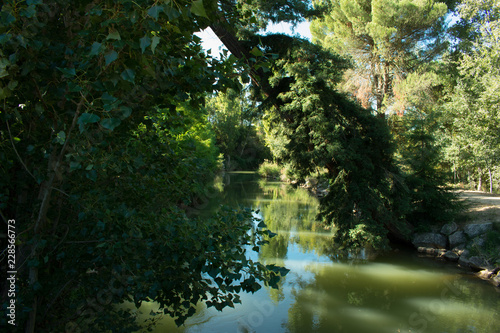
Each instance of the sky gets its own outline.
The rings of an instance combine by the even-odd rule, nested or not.
[[[289,35],[293,35],[298,34],[301,38],[311,39],[311,34],[309,28],[310,23],[306,21],[299,24],[292,30],[291,24],[285,23],[271,24],[265,32],[279,33],[283,33]],[[210,28],[208,28],[201,32],[195,34],[203,39],[202,40],[203,47],[207,50],[212,49],[212,56],[218,55],[221,51],[223,47],[222,43],[220,41]]]

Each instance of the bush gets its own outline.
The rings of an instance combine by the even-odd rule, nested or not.
[[[265,161],[259,166],[258,170],[258,174],[263,177],[279,179],[281,174],[281,167],[277,164],[272,162],[266,161]]]

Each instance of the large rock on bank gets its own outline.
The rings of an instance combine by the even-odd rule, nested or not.
[[[450,248],[452,248],[452,249],[459,245],[464,244],[467,242],[467,239],[464,232],[462,231],[456,231],[456,232],[450,235],[449,238]]]
[[[412,242],[414,246],[419,247],[423,247],[440,248],[444,249],[447,245],[447,240],[445,236],[439,233],[418,233],[414,235]]]
[[[448,236],[452,234],[456,231],[457,231],[458,227],[456,223],[454,221],[443,226],[441,230],[441,233]]]
[[[464,230],[467,235],[471,238],[473,238],[480,235],[492,230],[493,226],[492,223],[487,223],[483,224],[470,224],[466,226],[465,226]]]

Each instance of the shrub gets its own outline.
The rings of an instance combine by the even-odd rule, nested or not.
[[[281,167],[277,164],[266,160],[259,166],[258,170],[258,174],[262,176],[262,177],[279,179],[281,174]]]

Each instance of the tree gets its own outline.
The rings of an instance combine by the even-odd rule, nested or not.
[[[388,117],[388,121],[396,146],[396,161],[403,172],[412,208],[406,218],[413,225],[421,229],[425,229],[434,224],[442,224],[453,219],[460,207],[456,201],[456,197],[447,185],[449,181],[450,167],[444,160],[442,134],[446,124],[446,118],[443,114],[443,107],[450,84],[447,62],[436,61],[423,66],[417,71],[409,74],[405,80],[395,87],[394,92],[396,101],[392,108],[398,113]]]
[[[202,103],[206,94],[234,84],[233,63],[208,58],[194,33],[206,27],[204,1],[155,2],[151,1],[30,1],[3,1],[0,12],[0,118],[1,202],[2,219],[16,219],[18,258],[17,323],[26,322],[26,332],[79,329],[83,331],[105,331],[119,327],[123,330],[137,328],[132,316],[113,306],[128,298],[138,305],[144,301],[156,301],[181,324],[193,312],[195,303],[202,301],[219,309],[237,302],[239,290],[254,291],[260,287],[259,281],[275,286],[284,270],[246,260],[244,246],[262,244],[270,234],[262,225],[250,235],[251,212],[224,210],[206,220],[188,218],[179,207],[192,204],[195,198],[204,195],[207,184],[217,167],[213,138]]]
[[[478,180],[478,190],[480,190],[482,173],[487,169],[489,177],[489,191],[493,192],[493,171],[500,161],[499,112],[500,100],[497,92],[499,87],[500,71],[498,70],[500,62],[499,54],[500,48],[500,2],[491,0],[478,2],[472,1],[464,1],[459,10],[462,20],[467,21],[469,26],[477,31],[477,37],[472,44],[470,52],[464,54],[459,60],[459,77],[456,85],[449,97],[447,108],[452,126],[449,132],[449,156],[458,167],[476,173]]]
[[[444,30],[444,16],[448,10],[445,3],[431,0],[417,1],[374,0],[331,0],[314,2],[317,7],[325,6],[328,10],[323,17],[312,21],[311,28],[314,41],[342,55],[353,57],[355,68],[346,72],[344,89],[360,100],[364,107],[373,106],[382,117],[389,109],[393,95],[393,88],[420,64],[430,61],[446,47],[446,42],[438,37]]]
[[[400,220],[408,209],[404,193],[404,186],[399,180],[399,173],[393,162],[393,148],[385,121],[374,116],[369,111],[336,90],[335,86],[341,79],[344,70],[349,66],[349,62],[311,43],[281,35],[259,36],[264,52],[280,54],[268,76],[269,88],[266,98],[262,104],[271,123],[280,123],[284,128],[283,133],[288,141],[284,158],[303,178],[318,167],[327,169],[330,188],[328,195],[322,199],[318,218],[326,224],[336,228],[336,244],[340,247],[362,246],[369,244],[380,247],[387,244],[387,233],[404,240],[406,224]]]
[[[246,170],[255,168],[265,159],[270,157],[269,151],[264,145],[262,141],[262,136],[259,132],[259,115],[257,112],[258,108],[250,103],[250,101],[243,91],[239,93],[234,90],[229,90],[225,93],[220,93],[207,100],[206,107],[209,113],[209,119],[216,136],[216,144],[220,151],[224,156],[226,169],[229,170],[241,169]]]

